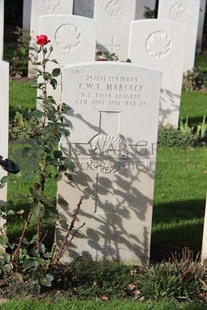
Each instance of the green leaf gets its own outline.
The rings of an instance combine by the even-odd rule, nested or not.
[[[43,255],[45,253],[46,249],[44,244],[42,243],[40,243],[39,247],[40,245],[40,251]]]
[[[52,253],[51,252],[47,252],[42,256],[47,259],[52,258]]]
[[[33,294],[38,295],[40,293],[41,287],[38,283],[34,283],[33,286]]]
[[[54,98],[53,97],[49,97],[43,102],[46,104],[54,104],[52,105],[56,104],[56,102]]]
[[[31,253],[35,258],[39,258],[40,256],[40,254],[33,248],[32,247]]]
[[[48,287],[50,287],[52,284],[53,279],[54,281],[54,276],[50,274],[47,274],[43,279],[42,278],[40,282],[41,284],[42,285]]]
[[[57,167],[62,166],[62,162],[56,159],[52,159],[50,162],[53,166]]]
[[[63,104],[63,112],[64,114],[68,114],[68,113],[71,109],[67,104]]]
[[[13,210],[8,210],[7,215],[15,215],[15,211]]]
[[[75,164],[72,160],[68,159],[66,161],[65,159],[64,166],[68,167],[66,168],[70,170],[70,171],[74,171],[75,167]]]
[[[55,77],[59,76],[61,71],[60,68],[55,68],[54,70],[53,68],[52,75]]]
[[[10,272],[12,270],[12,266],[9,264],[5,264],[2,269],[3,269],[4,272]]]
[[[29,243],[27,239],[25,238],[23,238],[22,243],[26,245],[30,244]]]
[[[9,241],[7,236],[3,235],[4,236],[0,236],[0,245],[2,245],[4,247],[8,244],[8,240]]]
[[[38,237],[37,235],[38,234],[34,235],[32,239],[29,243],[30,244],[32,244],[36,242]]]
[[[44,112],[43,112],[39,110],[36,110],[32,112],[32,116],[39,118],[44,117]]]
[[[5,176],[1,178],[0,181],[1,185],[5,185],[7,183],[8,179],[8,178],[9,177]]]
[[[51,80],[52,79],[52,75],[48,72],[45,72],[44,75],[44,79],[47,80]]]
[[[26,258],[22,265],[23,269],[23,270],[27,270],[38,266],[38,263],[36,258],[34,257],[28,257],[30,258]]]
[[[53,89],[56,89],[57,85],[57,83],[56,79],[51,79],[50,84],[52,85]]]

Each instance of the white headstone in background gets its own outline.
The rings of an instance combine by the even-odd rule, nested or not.
[[[153,11],[155,10],[156,2],[156,0],[137,0],[136,15],[136,19],[143,19],[147,18],[145,16],[146,8],[148,8]]]
[[[31,15],[31,36],[35,38],[39,33],[38,34],[39,24],[39,17],[43,15],[62,14],[72,14],[73,10],[73,0],[32,0]]]
[[[94,4],[94,0],[74,0],[74,2],[73,11],[74,15],[78,15],[86,17],[93,18]]]
[[[51,59],[56,59],[60,67],[78,62],[95,61],[96,44],[95,23],[92,19],[84,17],[72,15],[61,15],[56,15],[40,16],[39,32],[47,35],[53,47],[53,50],[51,55]],[[58,89],[53,94],[56,100],[60,100],[60,87],[61,81],[59,76],[58,81]],[[52,72],[53,67],[54,68],[58,66],[52,62],[47,63],[47,71]]]
[[[84,17],[72,15],[67,15],[59,14],[57,15],[41,16],[39,26],[39,32],[46,34],[51,42],[53,49],[52,54],[52,58],[57,60],[59,65],[63,66],[77,62],[82,62],[91,61],[95,60],[95,42],[96,38],[95,31],[95,23],[92,19]]]
[[[186,47],[185,50],[184,73],[188,70],[192,70],[194,66],[196,47],[197,34],[199,14],[200,10],[200,0],[159,0],[158,17],[160,19],[165,19],[183,23],[187,25]]]
[[[161,73],[156,71],[139,67],[132,64],[111,62],[105,63],[96,62],[87,64],[80,64],[64,67],[62,71],[62,98],[65,103],[72,108],[70,114],[65,118],[65,122],[73,123],[69,140],[62,137],[60,145],[64,155],[69,156],[76,162],[76,170],[72,175],[73,181],[65,175],[58,185],[58,210],[61,218],[65,220],[70,224],[73,212],[81,197],[83,200],[75,229],[84,223],[86,224],[76,236],[73,244],[64,254],[63,261],[67,262],[77,258],[100,260],[104,258],[109,259],[116,259],[130,263],[148,262],[150,253],[151,225],[153,202],[154,171],[156,154],[153,147],[157,141],[158,117]],[[65,232],[58,226],[56,233],[58,246],[60,246]]]
[[[30,30],[31,14],[31,10],[32,0],[23,0],[23,29],[30,31],[28,30]]]
[[[46,33],[40,33],[39,26],[39,20],[40,16],[45,15],[67,14],[71,15],[73,11],[73,0],[32,0],[31,13],[31,29],[30,27],[31,42],[30,46],[35,48],[36,36],[40,34],[49,35]],[[35,73],[32,64],[32,62],[29,62],[29,77],[33,77]],[[30,56],[33,62],[37,57],[37,53],[35,51],[31,51]]]
[[[128,58],[134,63],[141,66],[146,66],[150,68],[158,70],[162,72],[162,89],[160,103],[160,112],[159,121],[161,125],[169,125],[175,128],[178,127],[180,104],[180,100],[182,87],[183,69],[185,46],[186,26],[180,23],[170,21],[153,19],[148,19],[150,20],[135,21],[131,23],[130,37]]]
[[[127,60],[127,54],[129,34],[130,22],[135,20],[136,10],[136,0],[105,0],[101,1],[99,0],[95,0],[94,14],[94,18],[96,22],[97,36],[97,48],[103,51],[107,51],[111,53],[116,53],[120,60]]]
[[[0,144],[0,154],[4,159],[9,157],[8,156],[8,129],[9,107],[9,63],[2,61],[0,61],[0,96],[1,96],[0,109],[1,113],[0,114],[0,137],[1,135]],[[0,203],[5,203],[7,200],[7,186],[2,187],[4,188],[0,188]],[[0,166],[0,179],[7,174]],[[1,228],[4,222],[1,217],[0,222],[0,228]]]
[[[201,1],[200,6],[199,22],[198,25],[197,40],[197,44],[196,46],[198,51],[201,51],[202,46],[202,42],[204,26],[205,19],[206,7],[206,0],[199,0]]]
[[[4,41],[3,43],[4,35],[4,0],[0,0],[0,60],[3,60],[3,53]]]

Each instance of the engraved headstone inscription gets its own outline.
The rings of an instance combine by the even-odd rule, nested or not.
[[[41,33],[47,34],[53,48],[52,54],[52,58],[57,60],[59,67],[78,62],[94,61],[95,59],[96,44],[95,27],[95,23],[92,19],[84,17],[72,15],[63,15],[59,14],[57,15],[41,16],[40,19],[39,29]],[[58,89],[53,93],[51,88],[51,93],[55,98],[56,100],[60,100],[60,89],[61,81],[59,76],[58,81]],[[48,62],[47,67],[47,71],[52,72],[52,69],[58,66],[52,62]]]
[[[3,60],[3,48],[4,44],[3,40],[4,34],[4,0],[0,0],[0,60]]]
[[[105,0],[101,1],[99,0],[95,0],[94,13],[94,18],[96,23],[97,37],[97,49],[111,53],[117,54],[120,60],[127,60],[127,53],[129,34],[130,22],[135,20],[136,10],[136,0]]]
[[[67,262],[78,257],[95,260],[104,259],[119,259],[125,262],[132,263],[148,262],[150,252],[151,224],[153,202],[153,191],[157,136],[161,73],[153,70],[126,63],[105,62],[101,63],[94,62],[85,64],[76,64],[62,68],[62,101],[72,108],[70,114],[65,117],[65,123],[72,124],[70,138],[62,137],[60,147],[63,153],[74,160],[76,167],[72,175],[66,174],[58,185],[58,209],[61,219],[70,223],[75,209],[80,199],[82,199],[81,209],[78,217],[77,226],[85,224],[76,235],[74,243],[64,254],[63,261]],[[57,226],[56,232],[57,246],[61,245],[65,233],[61,227]]]
[[[1,70],[0,79],[0,89],[1,102],[0,104],[1,110],[0,131],[1,137],[0,148],[0,155],[4,158],[8,158],[8,119],[9,99],[9,63],[2,61],[0,61],[0,72]],[[7,187],[6,185],[2,188],[0,188],[0,202],[4,204],[7,200]],[[6,172],[0,166],[0,179],[7,174],[6,173]],[[1,228],[4,222],[1,217],[0,224],[0,228]]]
[[[31,58],[33,62],[37,57],[37,51],[36,53],[34,49],[35,47],[36,36],[40,34],[39,31],[39,20],[40,16],[48,15],[65,14],[72,14],[73,10],[73,0],[32,0],[31,9],[31,23],[30,32],[31,40],[30,47],[34,48],[30,50],[30,58]],[[34,68],[31,61],[29,63],[29,77],[33,77],[35,73],[33,69],[35,69]],[[42,33],[46,35],[48,34],[46,33]]]
[[[186,38],[185,54],[184,63],[184,67],[183,71],[186,72],[194,67],[194,64],[196,48],[197,35],[198,23],[200,8],[200,0],[159,0],[158,15],[158,19],[165,19],[186,24],[187,26],[187,35],[182,39]]]
[[[176,128],[178,127],[180,104],[182,86],[185,43],[184,39],[186,35],[186,25],[170,21],[153,19],[145,20],[134,21],[131,23],[128,58],[134,63],[141,66],[146,66],[162,72],[162,87],[160,103],[159,123],[164,126],[170,126]]]

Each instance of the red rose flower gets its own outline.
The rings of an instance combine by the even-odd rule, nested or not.
[[[37,36],[36,37],[36,44],[39,45],[45,45],[50,42],[48,39],[49,38],[45,35],[39,35]]]

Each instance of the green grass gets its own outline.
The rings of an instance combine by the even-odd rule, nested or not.
[[[10,119],[14,119],[13,118],[18,107],[19,105],[23,108],[34,109],[36,104],[36,88],[30,87],[35,84],[35,82],[26,80],[11,80],[10,83],[9,87],[9,91],[10,115]]]
[[[188,303],[176,304],[172,301],[163,301],[150,304],[141,303],[141,302],[110,301],[104,302],[95,300],[93,301],[70,301],[66,299],[55,300],[48,299],[42,300],[44,301],[26,300],[22,301],[18,300],[6,303],[7,304],[2,305],[1,309],[4,310],[38,310],[63,310],[67,309],[74,310],[98,310],[96,309],[105,310],[105,309],[112,310],[172,310],[176,309],[185,310],[206,310],[206,305],[198,303]]]
[[[203,147],[194,149],[170,148],[158,147],[157,159],[154,202],[152,233],[152,246],[171,245],[175,246],[188,247],[192,248],[196,252],[200,252],[201,246],[205,201],[207,186],[207,149]]]
[[[180,117],[184,119],[189,118],[189,125],[195,125],[201,123],[202,121],[203,116],[207,116],[207,92],[205,93],[199,92],[193,91],[195,92],[183,92],[182,95],[181,100]]]
[[[207,56],[205,55],[197,55],[195,59],[195,66],[199,68],[203,73],[204,71],[205,76],[207,73]]]

